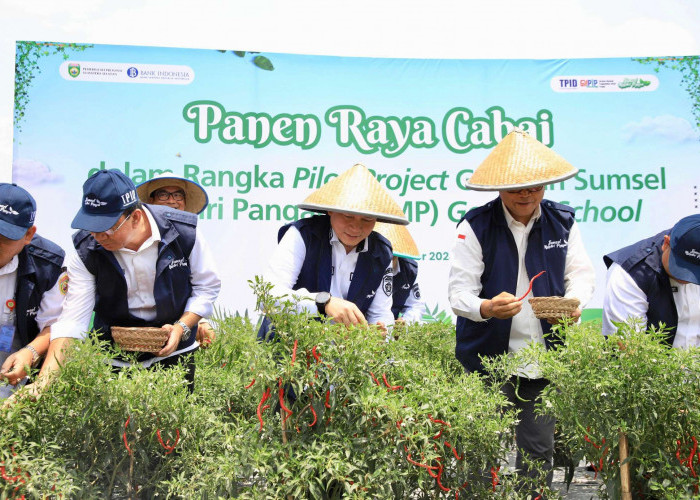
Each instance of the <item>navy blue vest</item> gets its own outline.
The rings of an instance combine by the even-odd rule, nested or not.
[[[333,271],[332,260],[332,248],[330,242],[331,232],[330,217],[326,215],[317,215],[285,225],[278,230],[278,243],[292,225],[298,229],[303,239],[306,249],[305,259],[293,290],[303,288],[313,292],[330,292]],[[392,251],[390,242],[381,235],[373,231],[367,239],[368,248],[366,252],[359,253],[346,300],[353,302],[363,314],[367,313],[377,289],[391,264]],[[270,322],[265,318],[258,333],[258,339],[264,339],[269,329]]]
[[[16,305],[16,331],[23,345],[27,344],[33,340],[39,332],[36,317],[43,295],[55,285],[61,273],[65,253],[58,245],[40,236],[35,234],[30,244],[24,247],[18,256],[17,284],[15,297]]]
[[[73,235],[73,242],[79,256],[90,273],[95,276],[96,294],[94,329],[99,331],[99,338],[112,341],[111,326],[153,326],[158,327],[176,322],[184,313],[186,304],[192,292],[190,277],[189,257],[195,242],[197,218],[194,214],[173,209],[165,206],[145,205],[153,216],[161,236],[156,264],[156,275],[153,289],[156,307],[156,317],[149,322],[131,314],[128,309],[127,286],[123,271],[112,252],[104,249],[86,230],[80,230]],[[188,340],[180,342],[176,350],[184,349],[195,342],[196,328],[194,328]],[[141,361],[154,356],[144,352],[137,358]]]
[[[418,269],[418,265],[415,260],[398,257],[399,266],[400,272],[393,277],[393,297],[392,312],[395,319],[398,319],[400,313],[404,310],[404,306],[414,286],[416,287],[415,293],[419,299],[420,295],[416,281]]]
[[[664,236],[670,234],[671,228],[656,235],[611,253],[603,257],[605,263],[608,268],[614,262],[621,266],[630,276],[641,290],[646,294],[649,306],[647,313],[647,328],[651,326],[658,327],[661,322],[671,329],[667,341],[669,345],[673,345],[678,321],[677,311],[668,275],[662,264],[662,247]]]
[[[540,202],[541,216],[534,223],[529,235],[525,259],[527,274],[531,277],[544,270],[545,274],[533,282],[532,296],[563,296],[565,292],[564,275],[569,233],[574,221],[574,210],[570,207],[547,200]],[[480,297],[490,299],[504,291],[515,295],[518,275],[518,256],[516,244],[506,221],[501,200],[498,198],[482,206],[471,210],[461,219],[469,223],[481,246],[485,268],[481,278],[482,288]],[[463,317],[457,317],[455,357],[470,371],[484,371],[478,356],[495,356],[507,352],[510,338],[511,319],[492,318],[484,322],[475,322]],[[540,320],[548,349],[557,341],[550,336],[551,326],[547,321]]]

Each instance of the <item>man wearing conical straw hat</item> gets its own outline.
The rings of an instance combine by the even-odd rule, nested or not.
[[[417,278],[418,274],[418,260],[420,256],[417,246],[406,226],[378,222],[375,226],[374,230],[389,240],[393,248],[392,269],[393,278],[392,311],[395,322],[408,323],[421,323],[425,311],[425,304],[422,298]]]
[[[579,171],[559,155],[517,128],[502,140],[475,171],[468,184],[471,189],[500,192],[498,198],[468,212],[459,222],[450,273],[448,294],[453,311],[458,315],[456,331],[456,357],[468,371],[483,371],[480,356],[493,356],[522,349],[533,341],[551,347],[553,340],[548,334],[552,327],[547,321],[537,319],[525,298],[532,278],[545,271],[532,285],[532,296],[560,296],[579,299],[583,305],[592,297],[595,281],[594,269],[584,247],[572,208],[544,199],[544,186],[573,176]],[[526,471],[523,458],[526,454],[537,463],[537,469],[550,470],[547,482],[551,485],[554,419],[534,415],[534,404],[548,381],[539,377],[534,366],[524,367],[502,390],[520,413],[516,430],[517,456],[516,467],[520,475],[537,476],[535,468]],[[578,309],[571,315],[577,319],[581,314]],[[517,384],[519,398],[513,393]]]
[[[284,226],[279,230],[278,239],[279,243],[264,274],[265,280],[274,284],[273,294],[277,296],[288,295],[310,299],[300,301],[299,307],[313,313],[318,313],[344,325],[377,324],[384,330],[387,325],[393,323],[391,308],[392,283],[391,264],[392,252],[390,243],[384,237],[373,231],[376,221],[408,225],[408,220],[399,206],[365,167],[358,164],[332,180],[310,195],[298,206],[303,209],[322,213]],[[269,322],[265,321],[258,336],[265,339],[269,330]]]

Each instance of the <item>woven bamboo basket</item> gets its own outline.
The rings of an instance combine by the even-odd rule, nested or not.
[[[530,297],[529,302],[535,315],[539,319],[556,319],[564,317],[569,317],[580,306],[580,300],[573,298],[567,298],[555,296],[547,297]]]
[[[119,327],[113,326],[111,329],[112,337],[117,344],[124,350],[131,351],[157,353],[163,348],[168,338],[168,333],[165,329],[153,327]]]

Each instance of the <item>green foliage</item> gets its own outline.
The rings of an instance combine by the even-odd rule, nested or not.
[[[443,310],[439,310],[439,304],[436,304],[435,308],[432,311],[427,304],[426,306],[426,310],[421,319],[426,323],[440,323],[446,325],[452,325],[452,317],[448,312]]]
[[[217,340],[207,349],[196,353],[196,392],[188,396],[181,368],[155,371],[132,368],[116,373],[106,361],[113,353],[94,340],[75,345],[60,375],[37,402],[24,398],[0,414],[0,451],[9,478],[18,473],[24,482],[0,480],[0,496],[106,498],[140,497],[236,498],[424,498],[453,497],[458,489],[463,498],[509,497],[514,491],[514,479],[504,473],[494,494],[488,469],[503,462],[511,440],[514,415],[502,411],[505,398],[476,375],[466,375],[454,358],[454,329],[441,324],[408,327],[396,341],[386,342],[375,327],[347,328],[314,320],[296,312],[295,301],[276,302],[269,294],[269,286],[257,282],[260,304],[275,324],[275,339],[262,344],[255,339],[256,329],[246,317],[227,315],[216,320]],[[292,412],[284,423],[279,400]],[[272,397],[260,404],[267,390]],[[441,467],[440,483],[433,477]]]
[[[638,58],[632,59],[643,64],[650,64],[655,65],[654,71],[658,73],[661,68],[669,68],[680,72],[682,76],[682,83],[691,100],[692,111],[696,121],[696,126],[700,127],[700,56],[683,56],[679,57],[658,57]]]
[[[648,497],[672,499],[691,496],[698,487],[698,479],[684,461],[694,447],[693,440],[700,437],[700,351],[672,349],[665,342],[667,332],[652,329],[646,332],[637,324],[621,324],[617,333],[606,340],[601,334],[601,325],[597,322],[588,322],[564,328],[559,333],[565,342],[560,349],[546,351],[537,345],[506,362],[499,368],[507,369],[524,362],[537,362],[543,376],[552,381],[543,394],[542,411],[554,415],[569,448],[577,461],[584,456],[599,470],[605,484],[606,494],[613,498],[620,498],[619,437],[621,431],[629,439],[629,461],[634,489]],[[700,455],[695,454],[692,468],[700,470]]]
[[[68,60],[70,51],[83,51],[93,45],[69,43],[37,42],[18,41],[16,45],[14,109],[14,125],[21,131],[21,123],[24,117],[29,101],[29,92],[33,79],[40,71],[38,62],[41,57],[46,57],[60,54],[64,60]]]
[[[267,71],[274,71],[274,66],[272,62],[268,57],[261,55],[256,55],[260,52],[248,51],[242,51],[232,50],[231,53],[240,58],[245,58],[247,54],[253,57],[248,59],[258,68]],[[218,52],[223,53],[230,52],[225,50],[217,50]]]

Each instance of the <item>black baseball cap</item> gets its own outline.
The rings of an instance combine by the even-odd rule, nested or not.
[[[15,184],[5,183],[0,183],[0,235],[15,241],[21,239],[34,224],[36,213],[36,204],[34,198],[24,189]]]
[[[75,229],[81,229],[93,232],[103,232],[114,226],[123,212],[128,208],[139,202],[134,184],[128,176],[116,169],[100,170],[85,181],[83,185],[83,201],[82,206],[73,220],[71,226]]]

